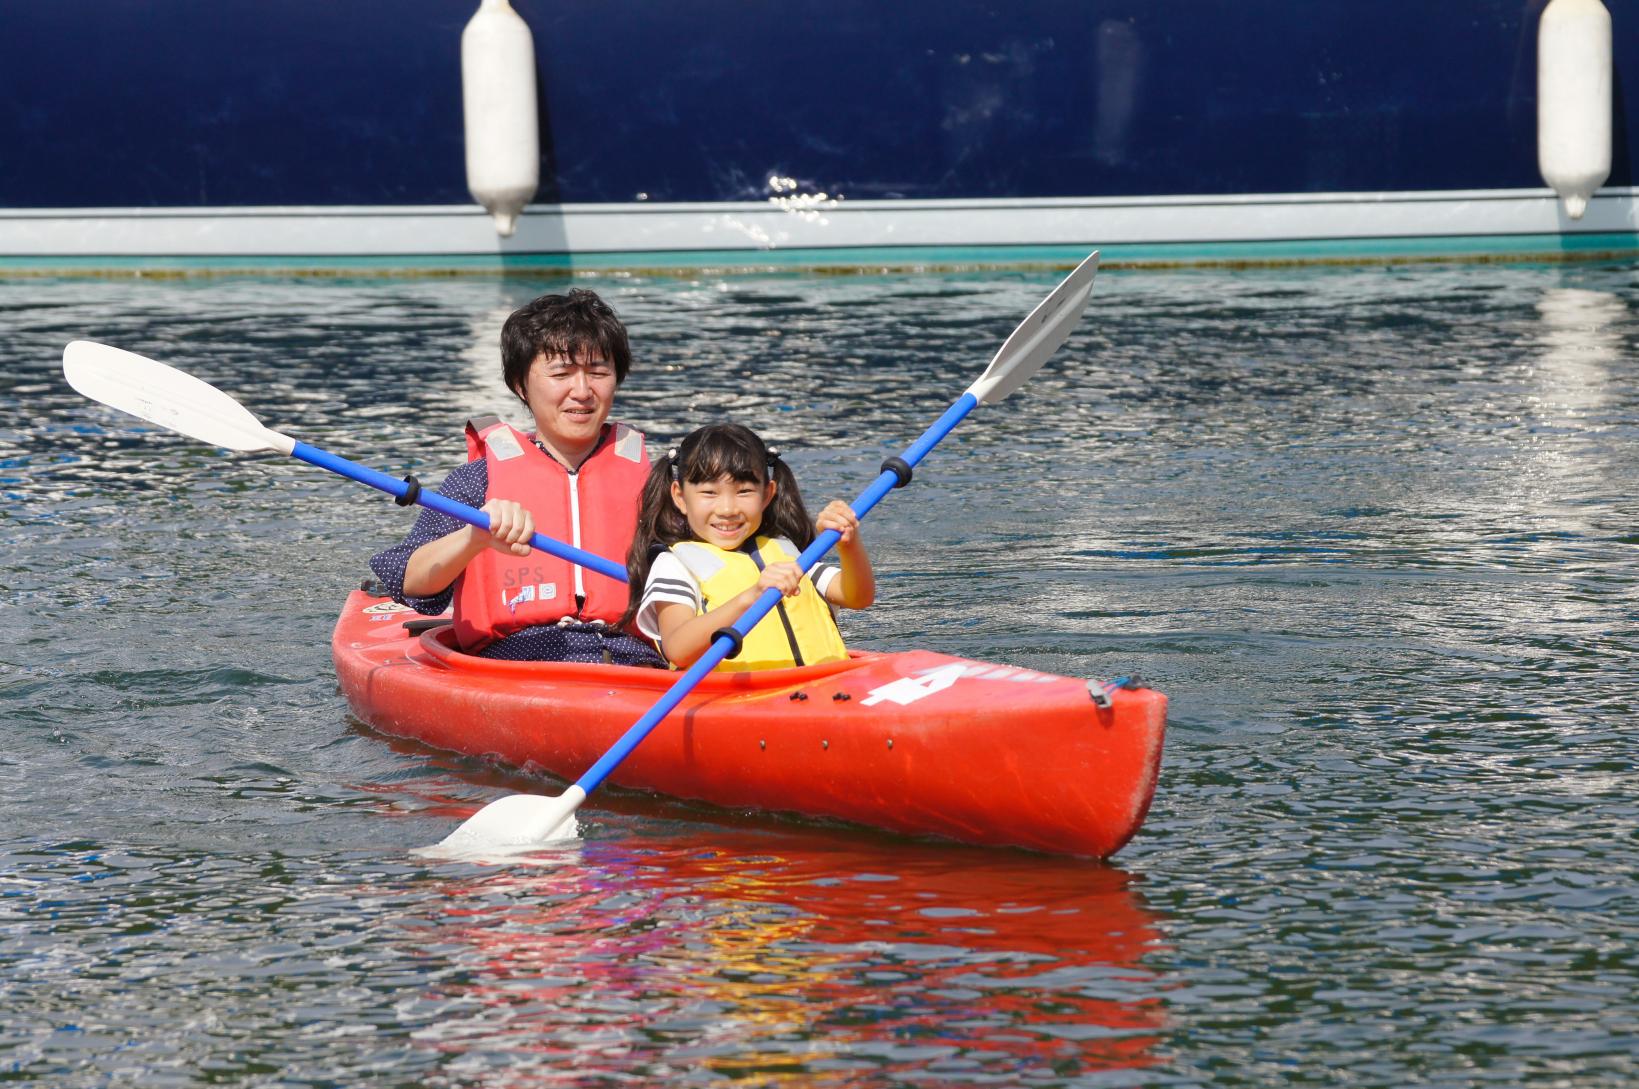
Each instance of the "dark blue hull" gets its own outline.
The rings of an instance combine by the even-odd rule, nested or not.
[[[538,69],[543,164],[535,206],[766,203],[775,177],[828,202],[961,202],[1217,196],[1542,191],[1536,156],[1536,22],[1541,4],[1506,0],[1192,0],[1085,0],[1000,5],[964,0],[759,5],[721,0],[515,0],[533,33]],[[431,0],[368,3],[244,0],[101,1],[89,4],[12,6],[0,37],[0,65],[12,92],[0,97],[0,209],[20,210],[472,207],[464,172],[459,35],[476,4]],[[1639,69],[1639,21],[1618,10],[1613,24],[1616,85],[1610,192],[1631,188],[1635,118],[1624,102]],[[557,237],[492,248],[499,252],[573,252],[573,224]],[[997,245],[986,232],[948,245]],[[1231,230],[1200,241],[1249,241]],[[1621,215],[1589,226],[1624,230]],[[30,253],[0,236],[0,253]],[[734,250],[719,237],[695,247]],[[412,252],[396,242],[373,252]]]

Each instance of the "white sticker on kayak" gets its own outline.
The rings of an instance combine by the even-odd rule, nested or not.
[[[862,706],[871,706],[884,702],[892,702],[902,706],[908,705],[936,692],[949,688],[962,676],[966,668],[960,662],[932,670],[917,677],[904,677],[873,689],[862,702]]]
[[[408,607],[392,601],[381,601],[366,607],[362,612],[368,615],[375,614],[385,614],[414,611]]]

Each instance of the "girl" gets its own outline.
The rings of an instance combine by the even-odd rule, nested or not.
[[[848,657],[830,606],[864,609],[874,602],[874,575],[851,507],[833,500],[811,524],[791,470],[752,431],[740,425],[722,424],[698,428],[653,466],[644,488],[637,529],[627,563],[631,587],[643,587],[624,619],[654,641],[675,667],[687,668],[711,646],[716,631],[735,623],[769,586],[779,588],[784,598],[746,637],[740,653],[716,667],[721,670],[744,671],[842,660]],[[793,562],[821,531],[838,530],[840,567],[822,563],[809,578]]]

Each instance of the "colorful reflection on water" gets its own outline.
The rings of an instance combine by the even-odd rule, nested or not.
[[[601,1070],[655,1078],[679,1067],[703,1068],[729,1079],[754,1074],[758,1084],[834,1084],[947,1076],[982,1080],[1071,1075],[1148,1066],[1164,1020],[1156,975],[1140,963],[1159,939],[1157,924],[1125,872],[1092,864],[1010,853],[907,844],[874,845],[861,836],[671,828],[659,834],[591,842],[540,857],[539,866],[475,871],[445,885],[446,908],[435,921],[411,927],[411,940],[467,967],[440,995],[465,1009],[419,1035],[424,1044],[481,1064],[486,1084],[548,1084]]]

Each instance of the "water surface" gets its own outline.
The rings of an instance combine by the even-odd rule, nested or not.
[[[552,785],[378,735],[349,717],[329,666],[328,635],[345,592],[410,519],[385,497],[294,462],[206,450],[80,399],[59,378],[63,343],[90,336],[170,362],[231,392],[273,427],[389,472],[438,479],[460,456],[463,419],[507,407],[494,346],[501,319],[551,279],[0,282],[0,538],[6,549],[0,656],[0,1080],[58,1085],[1213,1085],[1631,1085],[1639,1046],[1639,822],[1631,729],[1639,638],[1639,275],[1633,267],[1459,268],[1102,274],[1087,320],[1047,369],[1011,400],[975,412],[867,522],[881,601],[844,628],[857,646],[917,647],[1084,677],[1138,673],[1172,698],[1166,761],[1149,823],[1111,865],[912,841],[860,830],[599,792],[580,845],[516,868],[432,864],[409,854],[500,793]],[[576,281],[606,293],[632,327],[637,359],[617,409],[663,446],[694,425],[728,415],[783,447],[812,501],[852,496],[957,396],[1055,278],[997,274]]]

